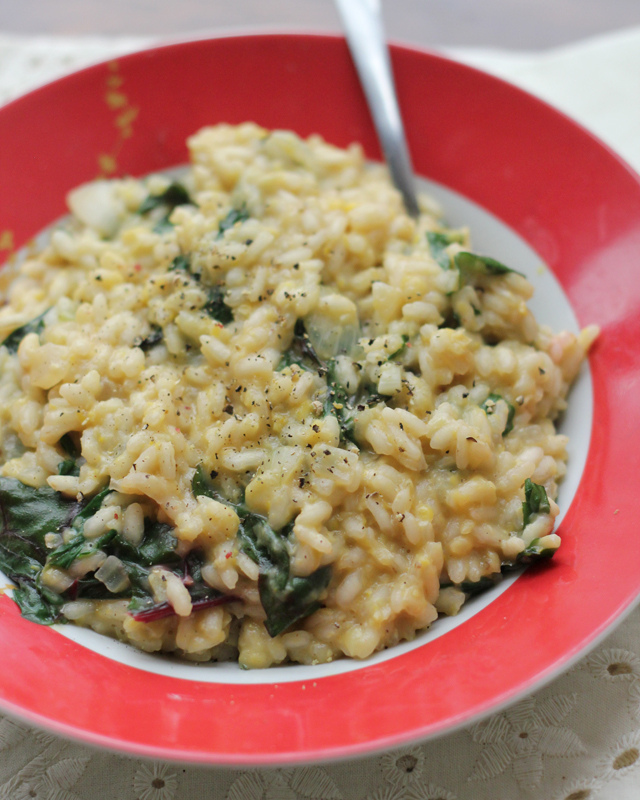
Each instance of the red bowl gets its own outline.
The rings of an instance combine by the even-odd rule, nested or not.
[[[274,682],[276,673],[239,673],[230,681],[213,667],[194,667],[187,678],[163,660],[161,669],[131,664],[22,619],[9,597],[0,599],[0,707],[9,714],[83,741],[134,754],[213,764],[278,764],[353,756],[430,737],[469,723],[536,688],[567,667],[633,606],[640,588],[640,549],[636,541],[635,475],[640,471],[640,447],[634,386],[640,384],[640,288],[640,183],[638,177],[601,143],[562,114],[504,82],[438,56],[395,46],[391,56],[415,167],[418,174],[450,187],[499,218],[524,239],[551,268],[582,324],[598,323],[603,331],[590,359],[593,388],[593,428],[583,476],[560,530],[564,543],[551,568],[527,572],[471,618],[440,636],[425,636],[418,647],[345,671],[288,672],[285,681]],[[29,94],[0,109],[0,259],[65,212],[64,197],[69,189],[100,174],[143,174],[186,162],[185,137],[206,124],[252,120],[270,128],[289,128],[304,136],[316,132],[340,147],[359,140],[370,158],[381,158],[376,138],[346,45],[341,38],[306,35],[257,35],[183,43],[142,52],[84,70]]]

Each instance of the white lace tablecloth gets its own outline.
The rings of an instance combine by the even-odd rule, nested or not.
[[[289,769],[244,771],[193,767],[134,759],[95,750],[36,730],[0,716],[0,800],[260,800],[542,800],[637,800],[640,796],[640,609],[633,612],[596,650],[541,691],[487,721],[426,744],[357,761]],[[640,172],[640,28],[541,53],[516,53],[462,50],[449,51],[456,57],[505,78],[551,102],[589,127]],[[36,86],[79,67],[148,45],[151,39],[59,39],[0,35],[0,105]]]

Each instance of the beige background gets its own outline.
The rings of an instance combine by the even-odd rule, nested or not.
[[[424,45],[454,45],[535,49],[556,46],[627,26],[640,25],[640,0],[382,0],[386,26],[390,39]],[[0,31],[25,34],[172,35],[230,27],[263,25],[321,30],[338,30],[339,22],[331,0],[0,0]]]

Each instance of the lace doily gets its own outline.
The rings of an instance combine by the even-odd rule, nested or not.
[[[327,765],[271,770],[224,770],[146,761],[95,750],[28,727],[8,718],[0,718],[0,800],[197,800],[379,800],[637,800],[640,792],[640,612],[638,608],[592,653],[571,670],[529,698],[479,724],[431,742],[361,760]],[[592,130],[640,170],[640,28],[542,54],[522,54],[461,50],[451,51],[454,56],[511,80],[563,109]],[[57,39],[0,35],[0,104],[72,70],[148,45],[151,39]]]

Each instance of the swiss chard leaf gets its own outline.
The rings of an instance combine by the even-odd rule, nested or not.
[[[50,625],[64,620],[60,613],[64,600],[57,594],[41,584],[38,580],[30,580],[19,576],[11,579],[17,583],[17,587],[13,592],[13,598],[20,608],[22,616],[31,621],[41,624]]]
[[[242,551],[258,565],[261,573],[270,573],[275,586],[284,589],[289,576],[289,548],[286,528],[279,532],[274,531],[264,517],[248,512],[239,525],[238,536]]]
[[[50,553],[46,560],[46,564],[59,567],[63,569],[68,569],[75,560],[89,557],[99,550],[103,549],[116,537],[116,532],[112,530],[95,539],[87,540],[81,532],[75,536],[67,543],[61,545]]]
[[[35,489],[11,478],[0,477],[0,512],[2,528],[0,540],[6,548],[12,540],[27,542],[35,557],[47,555],[44,538],[47,533],[58,532],[69,525],[80,513],[83,507],[74,499],[70,499],[47,487]]]
[[[238,223],[248,220],[250,215],[244,203],[238,208],[232,208],[222,220],[220,221],[218,229],[217,239],[221,239],[226,231]]]
[[[392,360],[399,356],[403,355],[407,350],[409,346],[409,341],[410,337],[404,334],[402,336],[403,344],[395,351],[389,355],[388,360]]]
[[[160,206],[167,206],[172,209],[180,205],[190,204],[192,201],[187,191],[183,185],[178,182],[172,182],[161,194],[151,194],[142,202],[138,209],[138,214],[144,214]]]
[[[50,624],[58,619],[58,610],[63,602],[56,593],[40,583],[40,574],[49,554],[44,540],[47,533],[59,533],[74,523],[84,510],[82,504],[74,499],[69,499],[47,487],[37,488],[30,487],[12,478],[0,478],[0,567],[11,581],[17,584],[14,598],[26,617],[34,621]]]
[[[115,538],[113,552],[121,560],[134,562],[143,567],[149,567],[161,564],[166,565],[180,563],[181,559],[176,550],[179,541],[173,534],[173,529],[170,525],[146,518],[142,542],[137,546],[132,545],[125,539],[119,535]]]
[[[457,329],[461,327],[461,321],[459,316],[454,310],[450,310],[446,317],[443,321],[438,327],[441,329],[449,328],[450,329]]]
[[[203,556],[193,550],[185,560],[177,552],[178,542],[170,525],[146,519],[143,540],[136,548],[114,530],[109,530],[99,537],[89,540],[83,534],[84,521],[95,514],[111,490],[105,489],[86,502],[70,500],[47,487],[35,489],[10,478],[0,478],[0,567],[15,584],[14,597],[24,616],[33,621],[48,624],[64,620],[59,610],[66,601],[83,598],[99,600],[119,597],[130,598],[130,613],[158,607],[153,600],[148,579],[150,568],[160,564],[180,575],[187,585],[196,609],[228,600],[204,583],[201,572]],[[65,591],[59,594],[45,586],[41,580],[43,566],[67,569],[80,559],[88,558],[98,550],[120,558],[131,584],[124,592],[113,594],[91,574],[77,580]],[[45,539],[47,533],[59,533],[67,527],[76,532],[71,539],[53,550],[46,548]],[[172,608],[162,610],[160,617],[174,614]]]
[[[502,401],[507,404],[508,412],[507,419],[505,427],[502,433],[503,437],[512,431],[514,426],[515,407],[498,394],[490,393],[484,403],[480,406],[488,416],[495,413],[496,405],[498,402]]]
[[[224,302],[225,296],[225,289],[220,285],[207,288],[208,298],[202,310],[211,317],[225,325],[233,321],[233,310]],[[189,255],[178,255],[173,261],[169,269],[171,271],[183,271],[187,273],[199,283],[201,275],[191,272],[191,261]]]
[[[220,286],[216,286],[208,289],[208,300],[202,309],[206,314],[224,325],[233,321],[233,311],[225,302],[225,290]]]
[[[261,572],[258,583],[261,602],[267,616],[265,626],[269,634],[273,637],[284,631],[293,624],[305,618],[322,607],[321,599],[331,580],[331,566],[327,565],[317,569],[307,577],[290,576],[282,587],[277,573],[271,571]]]
[[[550,512],[550,503],[544,486],[533,483],[528,477],[524,483],[525,495],[525,500],[523,503],[523,528],[528,525],[533,515],[538,513],[547,514]]]
[[[77,459],[81,455],[81,451],[71,435],[68,433],[62,436],[58,444],[67,455],[72,459]]]
[[[322,566],[307,577],[290,576],[290,565],[288,535],[291,525],[278,532],[274,531],[265,519],[255,514],[249,514],[242,520],[238,535],[242,549],[259,567],[259,577],[258,584],[260,599],[266,615],[265,626],[270,636],[274,637],[321,607],[321,598],[330,581],[332,572],[330,565]]]
[[[490,257],[480,255],[467,251],[461,251],[455,254],[453,261],[459,273],[459,289],[468,284],[473,283],[478,277],[485,276],[495,276],[504,275],[510,273],[523,274],[515,270]]]
[[[62,460],[58,465],[58,475],[69,475],[78,476],[80,471],[80,464],[78,460],[81,455],[81,449],[74,439],[68,432],[62,436],[58,443],[60,447],[66,454],[68,458]]]
[[[240,515],[248,512],[243,503],[235,504],[222,495],[214,485],[211,476],[208,475],[201,464],[196,467],[192,482],[192,491],[195,497],[203,495],[231,507]]]
[[[149,605],[139,601],[135,597],[128,607],[129,612],[133,617],[137,621],[149,623],[161,619],[177,615],[174,609],[167,603]],[[216,590],[210,590],[210,596],[197,599],[192,601],[192,611],[196,612],[206,608],[214,607],[238,600],[239,599],[231,595],[223,595],[214,591]]]
[[[553,557],[557,550],[557,547],[550,547],[541,545],[539,538],[536,538],[517,556],[517,563],[524,565],[547,560]]]
[[[289,536],[292,524],[276,532],[264,517],[249,511],[243,501],[235,504],[228,501],[215,489],[202,466],[198,466],[192,480],[192,489],[194,496],[204,495],[232,507],[241,519],[237,534],[240,550],[259,566],[259,578],[258,585],[261,602],[267,617],[265,625],[270,635],[275,636],[320,607],[319,598],[330,581],[331,573],[330,566],[323,567],[306,577],[290,576],[290,553]]]
[[[49,309],[47,311],[16,329],[10,334],[5,339],[1,344],[7,348],[10,353],[16,354],[22,340],[27,334],[32,333],[40,334],[45,327],[44,318]]]
[[[75,459],[69,458],[71,459],[65,459],[58,464],[58,475],[69,476],[78,476],[80,471],[80,466]]]
[[[155,233],[163,233],[174,227],[169,219],[170,215],[177,206],[189,204],[193,202],[184,186],[177,182],[172,182],[163,193],[155,195],[149,195],[141,204],[138,209],[138,213],[142,215],[147,213],[159,207],[163,207],[167,209],[165,214],[156,224],[153,229]]]
[[[149,351],[163,340],[163,329],[159,326],[155,325],[151,325],[150,333],[146,337],[138,339],[134,343],[135,345],[145,352]]]
[[[152,597],[148,581],[149,569],[129,561],[123,559],[133,590],[132,595],[128,608],[129,613],[138,621],[149,622],[175,615],[174,609],[167,603],[156,603]],[[181,576],[190,594],[194,611],[232,601],[237,599],[230,595],[225,595],[207,585],[202,577],[203,554],[193,549],[180,564]],[[178,575],[176,567],[172,570]]]
[[[362,386],[356,393],[350,394],[346,388],[341,385],[337,378],[337,359],[325,361],[318,356],[308,336],[303,319],[298,319],[294,328],[294,333],[291,345],[283,355],[278,365],[278,371],[294,364],[305,370],[326,376],[327,390],[323,405],[324,414],[336,416],[340,425],[342,441],[356,442],[354,430],[357,413],[378,402],[383,398]],[[403,346],[388,358],[392,358],[401,353],[407,345],[408,337],[403,336]]]
[[[464,239],[463,234],[455,231],[448,232],[427,232],[426,236],[432,256],[443,270],[448,270],[452,268],[451,257],[446,251],[447,247],[454,242],[461,243]]]
[[[73,527],[77,530],[81,529],[85,521],[94,515],[101,507],[104,500],[113,490],[106,488],[92,497],[88,502],[80,507],[80,509],[73,519]]]
[[[318,356],[314,348],[309,339],[303,319],[298,319],[295,324],[293,338],[290,346],[283,354],[277,368],[279,371],[294,364],[305,370],[319,373],[325,369],[325,365]]]
[[[336,362],[332,358],[327,365],[327,382],[328,390],[324,403],[324,411],[325,415],[333,414],[338,420],[341,433],[341,439],[359,445],[355,435],[355,425],[358,414],[382,401],[383,397],[365,386],[361,386],[355,394],[351,394],[338,382],[336,374]]]
[[[191,271],[191,264],[190,259],[188,255],[180,254],[174,258],[170,266],[169,267],[169,271],[184,271],[190,273]]]

